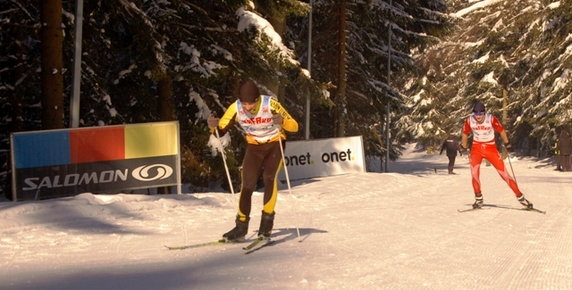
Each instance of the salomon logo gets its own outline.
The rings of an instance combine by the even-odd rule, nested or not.
[[[165,179],[171,176],[173,172],[173,170],[171,167],[164,164],[153,164],[151,165],[145,165],[135,168],[132,172],[132,176],[136,179],[142,181],[152,181],[161,179]],[[154,169],[153,171],[154,175],[150,176],[149,170]]]

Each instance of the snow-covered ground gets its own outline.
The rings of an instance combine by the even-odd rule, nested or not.
[[[193,244],[215,240],[232,227],[236,206],[232,196],[221,192],[175,195],[103,195],[83,194],[75,197],[33,202],[0,202],[0,289],[354,289],[572,289],[572,174],[555,171],[554,166],[546,161],[512,158],[512,164],[521,188],[537,208],[547,210],[546,214],[516,210],[520,207],[511,191],[492,167],[482,166],[482,180],[485,203],[498,206],[460,214],[457,209],[470,207],[473,199],[467,158],[459,157],[455,175],[446,174],[447,157],[409,150],[401,160],[389,164],[392,173],[362,173],[292,182],[292,196],[283,183],[278,203],[273,245],[246,255],[238,244],[169,251],[163,245]],[[260,218],[261,195],[257,194],[253,200],[253,213],[250,231],[253,236]],[[296,227],[302,235],[298,239]]]

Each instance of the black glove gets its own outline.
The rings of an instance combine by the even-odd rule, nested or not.
[[[276,125],[282,126],[283,120],[284,120],[283,116],[279,114],[276,114],[272,116],[273,122]]]
[[[467,154],[467,148],[462,145],[461,144],[459,151],[460,155],[462,156],[463,154]]]
[[[510,152],[512,151],[512,145],[509,143],[505,143],[504,145],[507,151]]]

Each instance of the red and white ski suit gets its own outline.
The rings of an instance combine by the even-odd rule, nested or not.
[[[480,166],[483,159],[487,159],[495,168],[501,177],[509,186],[517,197],[522,195],[514,178],[510,176],[506,169],[502,158],[497,149],[495,141],[495,131],[500,133],[505,130],[499,120],[494,116],[490,114],[486,114],[482,123],[479,123],[473,114],[467,118],[464,124],[463,130],[463,134],[468,135],[473,132],[473,140],[470,155],[469,155],[472,179],[472,183],[474,190],[476,196],[481,196],[480,171]]]

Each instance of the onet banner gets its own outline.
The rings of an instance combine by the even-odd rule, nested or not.
[[[284,156],[290,179],[302,179],[314,177],[335,175],[366,171],[362,136],[352,136],[350,137],[343,137],[323,139],[292,141],[286,141]],[[285,181],[285,172],[281,169],[280,179]]]
[[[128,190],[169,186],[177,186],[177,191],[180,192],[180,166],[179,125],[177,121],[123,125],[12,133],[11,136],[12,168],[12,195],[14,201],[43,199],[76,195],[83,192],[102,193],[115,193]]]

